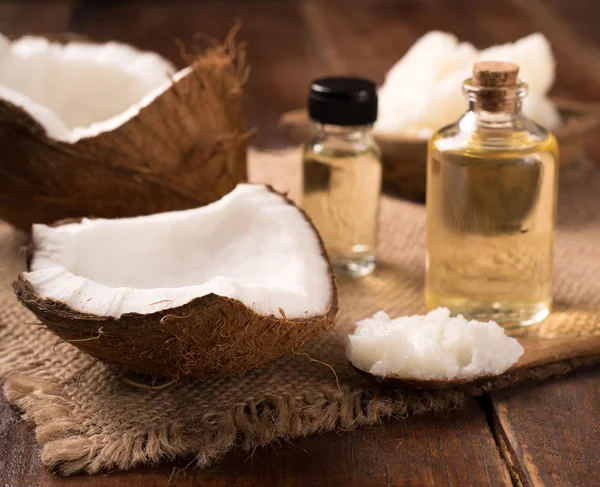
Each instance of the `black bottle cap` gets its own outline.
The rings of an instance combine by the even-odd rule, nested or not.
[[[376,86],[373,82],[363,78],[343,77],[326,77],[312,81],[308,101],[308,112],[311,119],[321,123],[345,126],[351,126],[372,124],[376,121],[378,102]]]

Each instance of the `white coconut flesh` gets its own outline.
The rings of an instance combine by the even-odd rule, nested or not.
[[[349,337],[346,350],[347,359],[358,368],[367,371],[376,376],[423,380],[445,380],[497,375],[504,372],[517,361],[523,352],[523,348],[516,339],[506,335],[503,328],[493,321],[487,322],[469,321],[461,316],[451,318],[449,309],[439,308],[426,314],[391,319],[384,311],[377,312],[373,317],[357,322],[356,330]]]
[[[36,295],[63,303],[77,311],[102,316],[118,317],[125,313],[146,314],[186,304],[194,299],[211,293],[239,300],[260,315],[273,315],[282,319],[281,309],[287,318],[309,318],[326,313],[329,309],[332,292],[328,264],[316,232],[300,210],[263,185],[243,184],[217,202],[201,208],[118,220],[88,219],[55,227],[33,225],[34,252],[29,271],[21,276],[32,285]]]
[[[493,60],[511,62],[520,66],[519,76],[528,86],[528,94],[524,101],[523,108],[525,115],[551,130],[559,126],[561,122],[559,112],[547,96],[555,78],[555,62],[549,41],[540,33],[532,34],[513,43],[493,46],[480,51],[471,44],[459,41],[454,35],[437,31],[424,34],[389,71],[379,93],[379,111],[375,131],[381,135],[392,135],[427,139],[439,128],[458,119],[466,111],[466,102],[462,89],[462,82],[471,76],[473,62]]]
[[[50,42],[44,38],[26,36],[12,42],[0,34],[0,97],[25,110],[44,127],[49,137],[59,140],[73,143],[82,138],[91,137],[116,128],[137,114],[144,107],[170,86],[174,67],[157,54],[139,51],[130,46],[113,42],[102,44],[75,42],[64,44]],[[175,75],[173,79],[179,79],[190,70],[183,70]]]

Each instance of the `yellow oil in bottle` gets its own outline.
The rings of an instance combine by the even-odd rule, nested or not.
[[[525,132],[516,132],[508,136],[493,137],[486,133],[486,140],[480,144],[476,133],[463,148],[447,149],[443,133],[433,137],[429,145],[428,159],[427,220],[426,303],[429,310],[441,306],[449,308],[453,314],[463,314],[467,319],[493,320],[506,327],[523,326],[541,321],[549,314],[552,298],[553,247],[555,227],[558,149],[554,137],[547,132],[544,137],[530,136]]]
[[[306,149],[303,162],[303,207],[312,220],[323,239],[334,270],[338,275],[356,277],[368,274],[374,269],[376,260],[379,198],[381,187],[381,166],[377,146],[367,145],[361,150],[346,150],[335,148],[321,148],[317,151],[310,143]]]

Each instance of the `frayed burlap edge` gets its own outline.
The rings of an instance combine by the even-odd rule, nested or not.
[[[41,457],[44,464],[66,476],[81,471],[95,473],[116,468],[126,470],[141,464],[156,464],[161,461],[194,455],[198,466],[205,467],[233,448],[240,447],[248,451],[278,439],[291,439],[331,430],[345,431],[362,426],[378,424],[385,419],[406,417],[412,414],[453,409],[461,406],[467,398],[533,380],[540,381],[565,374],[583,366],[600,363],[600,355],[564,361],[504,375],[483,383],[444,390],[415,392],[372,390],[353,390],[331,397],[266,396],[259,402],[240,404],[234,409],[224,414],[214,414],[204,418],[203,434],[192,441],[172,426],[151,430],[143,435],[123,434],[119,441],[102,445],[95,442],[93,437],[87,437],[81,429],[82,419],[73,414],[75,406],[62,395],[60,387],[52,382],[25,375],[11,377],[4,383],[4,392],[8,400],[23,411],[25,419],[34,424],[36,438],[42,447]]]

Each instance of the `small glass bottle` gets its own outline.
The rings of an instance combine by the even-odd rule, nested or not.
[[[462,314],[468,319],[493,320],[507,328],[528,325],[539,322],[549,314],[552,298],[553,247],[554,238],[558,173],[558,147],[554,136],[545,129],[524,117],[521,112],[522,100],[526,93],[526,85],[517,79],[518,66],[510,63],[483,62],[475,64],[472,78],[464,82],[463,89],[469,101],[469,109],[458,121],[439,130],[430,140],[428,149],[427,188],[427,222],[426,305],[430,310],[440,306],[449,308],[453,314]]]
[[[314,136],[305,146],[303,160],[303,208],[311,219],[322,237],[335,273],[340,276],[355,277],[367,275],[374,270],[376,263],[379,203],[382,173],[379,150],[371,134],[372,127],[377,117],[377,94],[375,84],[365,79],[342,77],[316,79],[311,85],[308,103],[309,116],[314,125]]]

